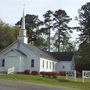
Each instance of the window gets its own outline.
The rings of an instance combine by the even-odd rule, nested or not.
[[[55,68],[54,63],[53,61],[53,70]]]
[[[65,69],[65,66],[63,64],[62,69]]]
[[[48,62],[47,60],[46,67],[47,69],[48,67]]]
[[[44,59],[43,61],[43,69],[44,67]]]
[[[50,63],[50,70],[51,68],[51,61]]]
[[[5,59],[3,59],[2,62],[2,67],[6,66],[5,65]]]
[[[34,65],[34,59],[32,59],[31,62],[31,66],[33,69]]]

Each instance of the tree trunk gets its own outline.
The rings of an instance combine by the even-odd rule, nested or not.
[[[50,51],[50,28],[49,30],[49,53]]]
[[[58,32],[59,30],[58,37],[58,52],[60,52],[60,34],[61,32],[59,28]]]

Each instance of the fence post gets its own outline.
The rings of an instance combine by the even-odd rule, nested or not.
[[[66,71],[66,79],[68,79],[67,75],[68,73],[68,71]]]
[[[76,75],[76,71],[74,71],[75,82],[76,80],[77,82]]]
[[[84,73],[86,72],[82,71],[82,81],[84,84]]]

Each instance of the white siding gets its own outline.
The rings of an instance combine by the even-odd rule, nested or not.
[[[72,61],[60,61],[58,64],[58,69],[57,67],[58,71],[66,71],[71,70],[71,65]]]
[[[74,56],[73,56],[71,64],[71,70],[75,70],[75,60]]]
[[[4,60],[5,58],[5,67],[4,68],[6,72],[7,70],[8,69],[14,67],[15,68],[15,72],[23,72],[24,70],[24,66],[25,62],[24,64],[25,60],[25,59],[26,58],[21,55],[16,54],[14,51],[13,51],[9,52],[9,53],[5,55]]]
[[[26,69],[28,69],[32,72],[33,71],[39,71],[40,69],[39,65],[40,67],[40,56],[37,56],[34,52],[33,54],[32,50],[28,49],[28,48],[21,44],[20,46],[20,50],[23,52],[24,50],[24,52],[27,56],[27,58]],[[34,59],[34,66],[35,67],[31,68],[31,60]]]
[[[23,72],[24,70],[29,69],[30,71],[39,71],[40,70],[40,56],[38,56],[35,53],[33,53],[34,52],[27,47],[23,44],[22,43],[18,43],[18,42],[15,43],[12,45],[9,48],[5,49],[5,51],[2,52],[2,53],[0,53],[0,68],[2,68],[2,61],[6,57],[6,55],[9,51],[11,51],[12,49],[18,49],[27,55],[26,56],[27,58],[24,59],[24,61],[23,61],[23,57],[19,57],[19,61],[21,59],[21,62],[25,64],[19,64],[19,62],[18,62],[18,65],[21,65],[21,67],[23,67]],[[35,65],[34,65],[35,67],[34,68],[31,68],[31,61],[33,59],[35,60]],[[17,58],[16,58],[16,62],[17,62]],[[11,62],[7,60],[7,62]],[[24,61],[26,61],[24,62]],[[11,55],[12,56],[12,55]],[[21,68],[22,69],[22,68]]]

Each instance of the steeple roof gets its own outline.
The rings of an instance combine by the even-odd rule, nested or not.
[[[25,19],[24,10],[23,8],[23,13],[22,20],[21,29],[24,30],[25,28]]]
[[[24,43],[28,44],[28,43],[27,30],[25,28],[25,19],[24,10],[23,8],[23,13],[21,25],[21,29],[19,30],[19,34],[18,39]]]

